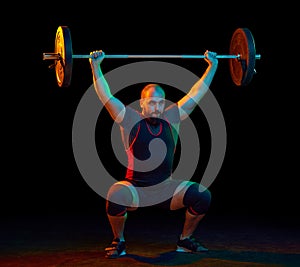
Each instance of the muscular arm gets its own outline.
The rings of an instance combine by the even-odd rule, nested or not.
[[[105,56],[104,52],[98,51],[91,53],[92,57],[92,58],[89,59],[92,71],[93,77],[93,81],[95,90],[99,98],[109,113],[113,120],[114,120],[118,123],[119,123],[123,120],[125,112],[125,107],[124,105],[119,99],[112,95],[108,84],[102,72],[100,65],[103,60]]]
[[[188,117],[206,93],[207,92],[215,74],[217,70],[218,65],[218,61],[216,57],[216,53],[207,51],[205,53],[205,60],[207,61],[208,65],[208,66],[205,72],[199,80],[195,83],[187,94],[181,99],[178,102],[179,111],[180,115],[180,119],[182,120]]]

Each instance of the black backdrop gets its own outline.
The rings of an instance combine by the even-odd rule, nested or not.
[[[72,125],[75,111],[81,98],[93,81],[87,60],[74,60],[71,86],[67,88],[57,88],[54,70],[47,69],[51,63],[42,60],[42,52],[54,52],[55,33],[59,25],[67,25],[71,30],[74,54],[87,54],[94,49],[102,49],[108,54],[202,54],[207,49],[223,54],[228,54],[230,39],[234,30],[239,27],[249,27],[255,39],[257,53],[262,55],[262,59],[256,61],[256,74],[250,84],[244,88],[236,87],[231,80],[227,60],[220,60],[219,68],[211,88],[222,110],[227,129],[227,148],[224,162],[218,176],[210,188],[213,195],[212,214],[258,214],[266,216],[298,216],[298,206],[299,200],[296,187],[298,150],[296,145],[297,107],[294,102],[298,84],[295,66],[297,60],[290,52],[295,51],[289,37],[293,24],[293,16],[284,21],[280,17],[282,7],[273,7],[272,12],[254,5],[243,7],[228,3],[226,7],[217,7],[203,3],[198,7],[186,4],[174,5],[164,8],[153,4],[135,9],[127,4],[110,6],[99,3],[81,3],[77,6],[59,3],[35,7],[35,11],[20,13],[15,19],[18,26],[6,21],[3,45],[3,93],[6,97],[2,100],[3,166],[1,202],[3,216],[18,215],[104,213],[104,200],[88,186],[77,168],[72,149]],[[200,139],[204,154],[194,177],[200,177],[204,170],[209,151],[209,135],[204,128]],[[202,60],[174,60],[173,62],[201,76],[205,66]],[[101,126],[96,129],[96,140],[110,131],[110,120],[105,112],[101,116]],[[103,71],[107,72],[132,61],[110,59],[103,62]],[[106,160],[110,166],[117,166],[106,143],[97,146],[101,153],[106,152]],[[207,122],[198,110],[193,118],[203,125]],[[120,166],[113,169],[121,176],[123,171]],[[129,95],[136,96],[138,91],[136,86]]]

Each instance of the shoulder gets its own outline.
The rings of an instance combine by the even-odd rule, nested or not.
[[[179,107],[178,107],[177,103],[174,103],[165,109],[164,113],[164,117],[171,123],[179,123],[180,121]]]
[[[141,120],[141,116],[139,112],[135,109],[129,106],[127,106],[126,105],[125,112],[123,120],[118,124],[124,128],[128,129],[132,129],[134,125]]]

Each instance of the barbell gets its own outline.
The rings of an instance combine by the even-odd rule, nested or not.
[[[261,59],[261,55],[256,53],[255,43],[254,38],[251,32],[248,28],[237,28],[234,32],[231,38],[229,50],[229,55],[217,55],[217,58],[222,59],[229,59],[229,64],[231,77],[235,85],[240,86],[245,86],[249,84],[256,72],[255,65],[257,59]],[[43,53],[43,60],[54,60],[54,64],[49,65],[50,68],[55,68],[57,83],[59,87],[66,87],[70,86],[72,75],[73,59],[87,59],[91,57],[91,55],[74,55],[73,52],[71,34],[70,30],[68,26],[59,26],[56,32],[54,53]],[[125,59],[131,58],[160,59],[170,59],[174,58],[187,59],[191,59],[204,58],[204,55],[112,55],[106,54],[104,58]]]

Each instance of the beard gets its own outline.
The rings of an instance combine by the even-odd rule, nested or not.
[[[148,123],[154,126],[158,125],[160,121],[160,112],[159,114],[157,113],[159,116],[157,117],[147,117],[146,119]]]

